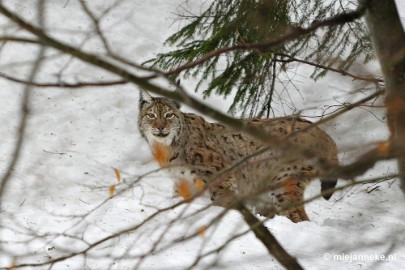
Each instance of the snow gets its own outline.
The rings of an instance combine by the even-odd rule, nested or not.
[[[87,248],[89,244],[124,230],[122,234],[102,243],[89,251],[86,257],[81,254],[54,264],[50,269],[174,269],[186,269],[192,265],[198,256],[219,248],[232,237],[242,234],[219,252],[215,252],[196,263],[195,269],[283,269],[275,259],[271,257],[252,233],[244,233],[248,228],[236,211],[227,211],[220,221],[210,225],[224,210],[217,207],[207,207],[207,198],[200,198],[192,203],[172,207],[181,200],[172,197],[172,181],[159,171],[146,144],[139,134],[137,123],[138,103],[138,87],[127,84],[108,87],[71,89],[63,88],[33,88],[29,108],[29,118],[20,160],[15,169],[2,202],[2,211],[0,217],[0,269],[4,269],[14,264],[35,264],[58,258]],[[264,223],[287,250],[306,269],[399,269],[405,264],[405,202],[397,181],[393,180],[357,186],[335,193],[330,201],[318,200],[309,203],[306,208],[311,221],[295,224],[284,217],[277,217]],[[180,27],[172,21],[181,4],[198,12],[203,1],[163,0],[123,0],[103,18],[101,25],[114,52],[136,63],[140,63],[167,49],[163,44],[166,38]],[[363,107],[336,119],[324,127],[339,144],[341,163],[348,163],[376,142],[388,138],[383,110]],[[291,76],[296,76],[298,91],[291,86],[291,101],[309,117],[327,109],[324,105],[357,100],[368,94],[360,92],[347,97],[346,93],[360,87],[356,82],[332,73],[318,82],[310,81],[311,68],[301,65],[291,69]],[[47,2],[46,24],[53,36],[92,52],[103,54],[104,48],[94,33],[91,22],[81,9],[78,1],[56,0]],[[0,169],[3,175],[8,165],[16,141],[23,85],[1,79],[0,84],[0,136]],[[118,79],[112,75],[49,49],[45,52],[51,57],[45,62],[37,80],[45,82],[62,80],[68,82]],[[25,79],[31,70],[28,62],[36,58],[36,47],[8,42],[0,52],[0,72]],[[30,21],[36,21],[35,1],[4,1],[9,8],[17,11]],[[377,166],[363,175],[360,180],[396,172],[395,162],[380,162]],[[97,16],[112,5],[114,1],[86,1]],[[22,30],[0,18],[1,32],[26,36]],[[205,101],[223,112],[231,102],[214,96]],[[357,255],[396,255],[389,262],[370,259],[355,260]],[[319,193],[319,182],[314,181],[306,192],[308,198]],[[379,74],[378,64],[370,63],[364,69],[373,74]],[[184,80],[183,85],[192,95],[199,96],[191,90],[196,81]],[[404,19],[405,2],[397,0],[397,6]],[[328,257],[330,255],[351,255],[354,260]],[[278,107],[278,114],[293,113],[287,107]],[[119,182],[113,168],[120,170],[123,179]],[[110,198],[110,187],[115,184],[115,195]],[[41,266],[35,269],[49,269],[49,266]],[[197,233],[207,226],[205,233]],[[193,110],[184,106],[185,111]]]

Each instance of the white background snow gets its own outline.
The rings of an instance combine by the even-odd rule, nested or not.
[[[142,175],[158,168],[137,129],[138,97],[139,89],[135,86],[127,84],[109,87],[73,89],[55,88],[34,88],[29,107],[29,116],[22,154],[2,202],[0,230],[0,268],[4,269],[13,264],[45,262],[86,248],[88,244],[141,223],[160,209],[174,205],[180,199],[172,199],[172,181],[160,172],[137,179]],[[282,216],[266,221],[266,225],[288,251],[306,269],[400,269],[405,263],[405,202],[396,180],[389,180],[381,183],[357,186],[334,194],[330,201],[317,200],[309,204],[306,209],[311,221],[295,224]],[[209,224],[223,209],[211,207],[194,215],[187,215],[205,207],[209,200],[201,198],[191,204],[170,209],[151,219],[137,230],[125,233],[92,249],[86,256],[80,255],[54,264],[51,269],[173,269],[186,269],[192,265],[197,256],[218,248],[231,237],[248,229],[237,212],[229,211],[220,222],[207,229],[204,235],[176,243],[176,239],[196,233],[198,229]],[[162,42],[180,26],[172,20],[182,4],[198,13],[203,1],[165,0],[123,0],[104,17],[101,25],[114,51],[139,64],[168,49]],[[357,100],[371,93],[359,91],[349,96],[345,95],[361,86],[350,79],[332,73],[317,83],[308,78],[313,69],[302,65],[291,65],[290,75],[299,91],[290,86],[291,102],[307,116],[319,113],[328,105]],[[349,163],[374,142],[388,138],[383,110],[364,107],[348,113],[324,127],[339,144],[341,163]],[[92,23],[75,0],[47,0],[46,25],[53,36],[91,52],[103,54],[104,50],[94,31]],[[226,248],[203,259],[193,269],[282,269],[251,232],[235,239]],[[10,161],[17,134],[23,85],[0,79],[0,170],[3,174]],[[48,59],[44,64],[37,81],[48,82],[61,80],[65,82],[109,80],[118,78],[105,72],[52,50],[47,50]],[[2,47],[0,53],[0,72],[25,79],[30,71],[30,62],[35,59],[37,50],[35,46],[8,42]],[[36,20],[35,1],[3,1],[10,8],[31,22]],[[360,255],[395,255],[390,261],[332,259],[334,254]],[[396,169],[394,162],[382,162],[359,179],[394,173]],[[1,17],[0,27],[2,34],[27,36],[25,32]],[[224,113],[231,101],[213,96],[205,101]],[[86,1],[96,14],[100,14],[115,1]],[[360,65],[352,71],[381,75],[376,62],[364,66]],[[319,182],[315,181],[308,190],[308,197],[319,193]],[[196,81],[186,79],[182,84],[191,93]],[[405,2],[397,0],[398,7],[405,22]],[[279,105],[276,114],[292,113],[287,106]],[[119,169],[124,179],[118,184],[113,168]],[[109,187],[116,184],[116,195],[109,200]],[[48,265],[36,269],[49,269]]]

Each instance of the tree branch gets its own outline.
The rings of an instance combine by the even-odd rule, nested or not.
[[[294,257],[291,256],[281,245],[268,229],[264,226],[262,222],[256,218],[256,216],[251,213],[249,209],[247,209],[245,205],[241,203],[237,207],[238,211],[239,211],[250,228],[254,233],[257,238],[261,241],[271,255],[277,259],[286,269],[303,269]]]
[[[377,147],[369,151],[360,157],[354,162],[350,164],[336,168],[331,168],[332,170],[331,175],[327,176],[333,176],[344,179],[352,179],[357,176],[364,174],[368,170],[374,166],[378,161],[387,160],[400,157],[405,150],[403,142],[401,141],[397,142],[391,141],[389,142],[383,142],[379,143]]]
[[[92,87],[96,87],[109,86],[127,84],[128,82],[129,81],[121,80],[110,81],[98,82],[85,82],[69,83],[65,82],[49,83],[38,82],[20,79],[3,73],[0,73],[0,77],[10,81],[32,86],[39,87],[56,87],[71,88]]]
[[[92,21],[94,25],[95,30],[100,39],[101,40],[104,47],[108,54],[111,54],[112,50],[111,49],[108,41],[100,27],[100,21],[101,17],[99,18],[96,17],[87,5],[85,0],[79,0],[79,2],[81,6],[84,11],[89,17]]]
[[[304,132],[310,129],[318,126],[322,124],[326,123],[335,118],[353,109],[358,107],[363,104],[369,101],[377,98],[381,96],[385,93],[385,90],[378,90],[372,94],[354,103],[348,105],[338,110],[334,113],[333,114],[326,117],[324,117],[320,120],[305,128],[301,130],[292,133],[287,136],[293,136],[298,132]]]
[[[162,96],[179,101],[192,107],[196,110],[221,122],[225,123],[232,128],[236,130],[241,130],[258,139],[268,143],[274,143],[269,140],[269,135],[258,128],[248,127],[246,122],[234,118],[220,112],[200,102],[196,99],[183,93],[175,92],[170,91],[150,83],[144,78],[139,77],[115,64],[101,58],[94,54],[87,53],[67,44],[52,38],[39,28],[27,22],[16,14],[7,9],[4,5],[0,4],[0,13],[19,25],[24,29],[37,36],[41,44],[48,46],[68,54],[94,66],[104,69],[123,78],[123,80],[131,82],[143,89]]]
[[[388,125],[392,141],[398,143],[402,142],[405,147],[405,52],[405,33],[394,0],[378,1],[380,0],[359,0],[359,2],[367,4],[366,21],[370,32],[374,47],[382,69],[386,86],[386,96],[385,103],[387,107],[387,113]],[[405,195],[405,152],[401,152],[397,157],[401,178],[401,187]]]
[[[18,126],[17,142],[13,151],[11,160],[7,167],[3,176],[0,183],[0,211],[2,207],[2,201],[9,181],[14,172],[15,167],[19,160],[23,144],[28,117],[28,112],[29,108],[28,105],[30,98],[32,88],[29,84],[24,88],[20,114],[21,113]],[[45,46],[40,46],[36,59],[33,64],[30,74],[29,73],[28,81],[34,81],[37,74],[38,73],[42,63],[42,60],[45,54]],[[44,1],[40,0],[38,6],[38,16],[39,24],[42,26],[44,23],[43,11]]]
[[[3,42],[10,42],[25,43],[38,44],[40,43],[39,40],[31,39],[22,37],[12,36],[0,36],[0,41]]]
[[[255,137],[267,142],[269,141],[269,135],[259,130],[251,128],[247,128],[246,123],[218,112],[209,107],[204,105],[193,98],[185,95],[184,93],[174,92],[170,92],[162,88],[156,86],[143,79],[109,62],[98,57],[97,55],[86,53],[71,46],[56,40],[49,36],[40,29],[28,23],[15,14],[10,11],[0,4],[0,12],[7,17],[38,37],[41,43],[71,55],[80,59],[85,62],[102,68],[120,76],[126,81],[132,82],[145,89],[157,94],[170,98],[178,100],[192,107],[201,113],[209,115],[217,120],[225,123],[234,129],[238,130],[242,130]],[[320,22],[314,22],[310,27],[288,34],[280,40],[257,44],[244,44],[232,48],[235,49],[265,49],[265,44],[269,46],[275,42],[281,42],[281,40],[287,40],[295,38],[315,30],[321,27],[351,21],[361,17],[364,12],[364,8],[359,8],[358,10],[350,13],[345,13]],[[280,141],[275,139],[273,143],[277,143]]]
[[[328,19],[320,21],[314,21],[307,28],[299,27],[294,27],[287,30],[281,38],[275,40],[271,40],[263,42],[250,44],[246,43],[242,43],[232,46],[221,48],[210,52],[206,54],[196,61],[190,62],[179,67],[175,69],[164,73],[167,77],[168,76],[179,73],[182,71],[189,69],[201,64],[210,59],[218,56],[225,53],[237,50],[257,50],[262,52],[266,51],[290,41],[297,39],[313,32],[320,28],[325,27],[334,26],[346,23],[351,22],[360,18],[364,15],[365,11],[365,6],[360,5],[358,9],[354,11],[346,13],[339,14],[332,17]]]
[[[309,65],[326,70],[335,72],[340,74],[344,76],[348,76],[354,79],[355,80],[360,80],[369,82],[374,83],[380,83],[384,82],[384,80],[375,78],[373,77],[367,77],[356,75],[355,75],[344,70],[326,66],[312,62],[296,58],[286,54],[281,53],[277,53],[277,55],[288,58],[286,59],[275,59],[275,61],[280,62],[296,62],[303,63]]]

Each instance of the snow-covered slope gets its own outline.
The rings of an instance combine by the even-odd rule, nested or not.
[[[118,232],[127,231],[91,249],[86,256],[81,254],[56,263],[51,267],[44,265],[36,269],[153,269],[186,269],[192,266],[196,269],[283,269],[251,233],[246,233],[247,227],[237,212],[228,211],[219,222],[209,226],[224,210],[216,207],[205,208],[209,201],[201,197],[191,204],[172,207],[180,200],[172,198],[172,181],[161,172],[152,172],[158,168],[137,129],[138,87],[128,84],[107,87],[74,89],[37,87],[32,89],[27,128],[20,160],[15,169],[2,202],[0,230],[0,269],[16,264],[35,264],[45,262],[86,249],[88,245]],[[396,181],[390,180],[379,183],[358,186],[336,193],[330,201],[317,200],[308,204],[307,209],[311,222],[293,223],[282,216],[266,221],[266,225],[288,251],[307,269],[401,269],[405,262],[405,201]],[[201,1],[165,0],[123,0],[102,19],[102,27],[113,50],[130,60],[139,63],[166,49],[162,44],[167,37],[178,29],[178,24],[173,23],[174,13],[181,4],[199,12]],[[355,109],[324,127],[339,144],[341,163],[348,163],[366,147],[351,148],[356,145],[363,145],[387,138],[383,109]],[[94,33],[91,22],[82,10],[78,1],[68,0],[54,0],[47,3],[47,25],[53,36],[96,53],[103,53],[103,46]],[[312,69],[306,66],[296,66],[291,72],[300,79],[295,84],[301,92],[290,92],[297,106],[309,115],[326,104],[330,105],[364,97],[362,93],[347,98],[342,95],[357,86],[349,79],[333,74],[316,83],[307,78]],[[17,135],[21,99],[24,85],[0,79],[0,169],[3,174],[9,164]],[[47,50],[48,57],[36,81],[57,82],[60,77],[63,82],[112,80],[116,77],[51,50]],[[0,72],[24,79],[31,70],[28,62],[36,58],[36,47],[14,43],[8,43],[0,50]],[[31,21],[36,19],[35,1],[2,1]],[[384,161],[364,175],[362,179],[396,172],[395,163]],[[113,1],[86,1],[98,16],[111,5]],[[23,35],[22,31],[2,18],[0,22],[1,32]],[[211,96],[206,102],[224,112],[230,101]],[[313,182],[307,192],[307,198],[319,193],[319,182]],[[376,62],[364,67],[372,73],[379,73]],[[371,257],[391,254],[390,260],[382,261]],[[186,89],[191,89],[195,82],[189,80],[183,82]],[[399,11],[405,12],[405,4],[398,0]],[[123,179],[119,182],[114,168],[119,170]]]

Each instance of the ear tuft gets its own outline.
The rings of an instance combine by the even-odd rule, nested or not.
[[[179,109],[180,109],[181,106],[180,103],[176,102],[177,101],[172,101],[176,108]]]
[[[140,107],[141,109],[144,105],[148,104],[151,104],[153,100],[153,97],[147,92],[143,90],[141,90],[140,92],[139,101]]]

